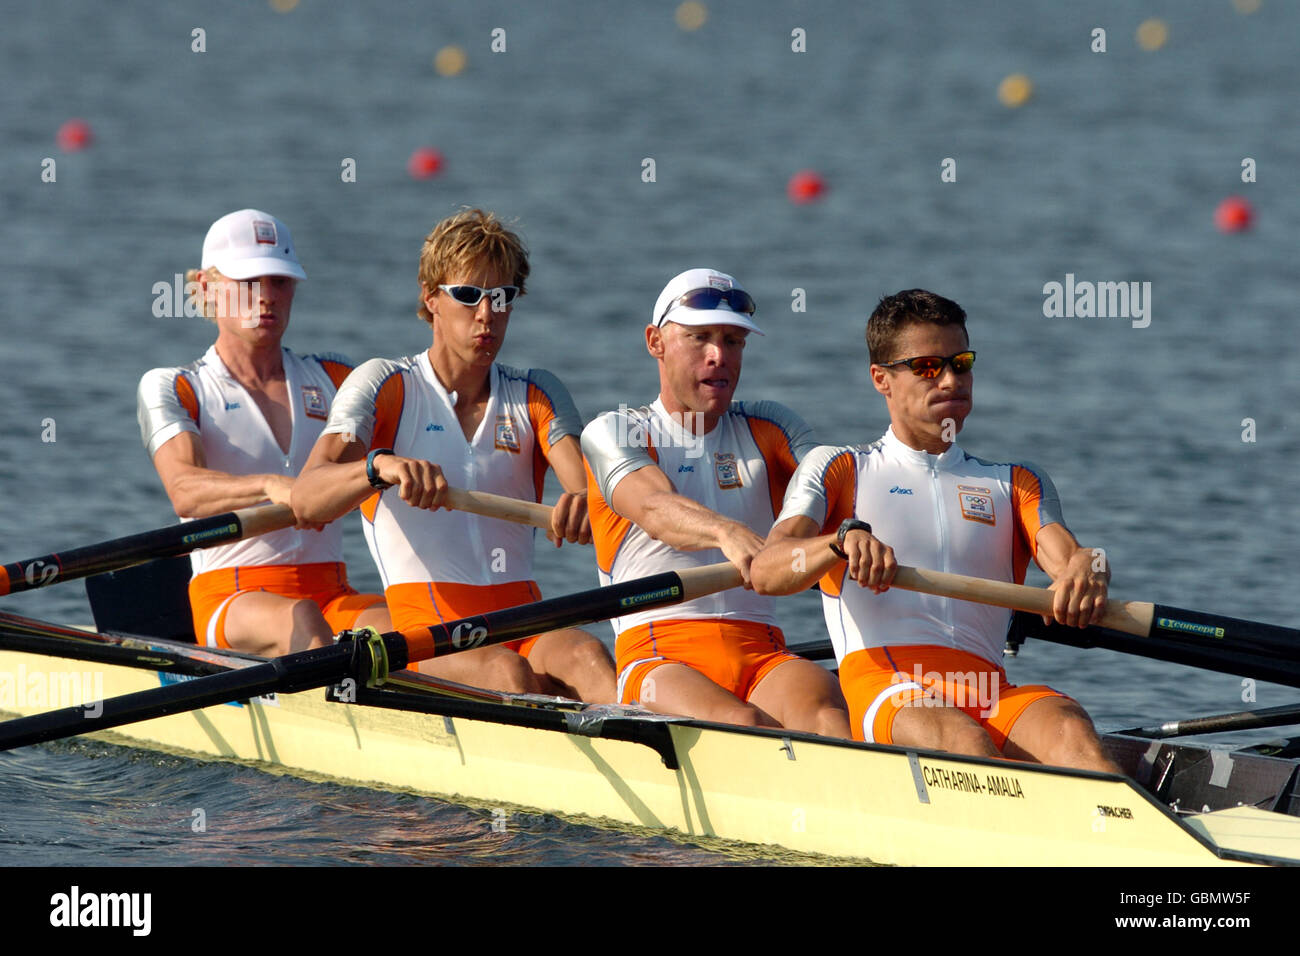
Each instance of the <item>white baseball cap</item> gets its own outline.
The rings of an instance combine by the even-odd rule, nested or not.
[[[761,335],[762,331],[752,320],[753,300],[736,282],[733,277],[712,269],[696,268],[682,272],[669,281],[656,301],[650,324],[660,327],[669,322],[691,326],[716,325],[730,325],[740,327]],[[710,290],[722,293],[711,303],[700,305],[679,301],[689,293]]]
[[[297,258],[289,229],[272,215],[256,209],[243,209],[219,218],[209,229],[203,244],[201,266],[204,270],[214,267],[229,279],[243,280],[268,275],[305,279],[306,275]]]

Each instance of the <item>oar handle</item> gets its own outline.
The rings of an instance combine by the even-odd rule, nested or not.
[[[234,514],[241,524],[242,538],[252,537],[293,526],[295,522],[294,514],[288,506],[273,504],[264,504],[236,510]]]
[[[1055,594],[1050,590],[950,573],[899,566],[892,586],[914,591],[1051,616]],[[1144,637],[1150,634],[1155,605],[1145,602],[1109,600],[1101,626],[1115,630]]]
[[[551,528],[552,506],[490,493],[449,488],[446,497],[447,503],[455,510],[514,522],[547,530]]]

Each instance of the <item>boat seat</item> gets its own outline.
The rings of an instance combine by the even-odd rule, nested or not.
[[[86,590],[97,630],[191,642],[196,641],[188,595],[188,586],[192,566],[188,555],[160,559],[131,567],[86,578]]]

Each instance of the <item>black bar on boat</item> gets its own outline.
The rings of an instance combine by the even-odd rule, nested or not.
[[[288,692],[322,686],[347,676],[352,668],[358,645],[348,642],[286,656],[241,669],[196,678],[88,704],[10,720],[0,724],[0,751],[112,728],[126,724],[198,709],[208,706],[246,700],[278,692]]]

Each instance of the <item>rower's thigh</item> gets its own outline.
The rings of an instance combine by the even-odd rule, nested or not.
[[[851,737],[847,707],[837,680],[830,672],[812,661],[792,659],[779,664],[760,681],[749,696],[749,702],[772,716],[785,728],[833,736]]]
[[[386,633],[393,630],[391,619],[386,604],[381,602],[362,611],[357,617],[352,626],[357,629],[368,627],[373,628],[381,633]]]
[[[638,696],[641,706],[658,713],[681,715],[706,720],[750,726],[780,727],[779,721],[759,708],[743,701],[701,673],[686,665],[677,662],[657,665],[642,679]]]
[[[900,707],[893,720],[891,731],[891,741],[894,745],[926,748],[967,755],[994,757],[1002,756],[985,730],[972,718],[956,707],[933,705],[933,697],[916,699]]]
[[[222,625],[226,641],[233,649],[265,656],[277,656],[308,648],[313,643],[320,644],[328,641],[332,634],[318,606],[311,600],[283,596],[263,591],[249,591],[235,596],[228,604]]]

